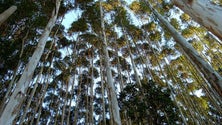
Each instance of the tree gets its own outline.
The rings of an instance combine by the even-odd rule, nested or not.
[[[221,96],[222,96],[222,78],[219,73],[215,71],[212,67],[212,66],[207,63],[199,54],[189,43],[187,43],[186,39],[178,33],[174,27],[165,19],[154,9],[152,8],[150,4],[148,4],[148,5],[160,21],[160,22],[164,24],[171,33],[171,34],[174,38],[177,43],[178,43],[185,53],[185,54],[198,68],[203,74],[208,81],[212,86],[217,93]]]
[[[17,6],[12,6],[6,10],[2,13],[0,15],[0,27],[2,23],[7,20],[7,18],[11,15],[17,10]]]
[[[180,8],[182,10],[186,13],[196,21],[200,24],[207,28],[207,29],[220,39],[222,40],[222,26],[221,22],[222,18],[221,12],[222,14],[222,7],[214,3],[209,1],[210,0],[200,0],[202,1],[194,0],[183,0],[177,1],[179,0],[173,0],[173,4]]]
[[[35,61],[30,79],[21,87],[25,96],[15,104],[19,104],[12,124],[73,124],[77,125],[86,124],[122,124],[126,125],[137,124],[221,124],[222,112],[221,106],[222,104],[221,98],[209,82],[210,77],[205,75],[210,72],[204,70],[204,65],[197,67],[196,60],[200,59],[212,67],[210,68],[221,75],[222,64],[220,61],[222,58],[222,52],[221,41],[218,39],[206,29],[192,20],[189,15],[181,11],[169,2],[161,0],[137,1],[103,0],[99,1],[89,0],[66,0],[61,2],[60,8],[55,25],[51,30],[51,34],[45,37],[45,45],[38,54],[39,61]],[[16,5],[18,8],[10,18],[1,25],[0,36],[0,94],[1,102],[0,114],[5,114],[5,110],[10,102],[11,105],[16,93],[21,86],[21,82],[20,78],[24,78],[25,68],[31,66],[32,56],[35,51],[39,49],[37,45],[46,28],[45,27],[50,19],[51,12],[55,6],[54,1],[50,0],[41,0],[37,1],[23,0],[20,3],[13,0],[9,0],[0,5],[0,11],[3,12],[12,5]],[[181,44],[175,36],[176,33],[185,38],[185,44]],[[62,20],[74,20],[70,26],[62,26]],[[159,17],[164,18],[167,25],[174,29],[170,31],[168,27],[164,25]],[[152,5],[152,9],[145,3],[148,2]],[[8,117],[12,116],[7,112]],[[213,0],[215,3],[219,0]],[[193,56],[193,53],[198,56]]]
[[[1,117],[0,120],[0,125],[7,124],[11,125],[17,114],[19,109],[22,104],[25,97],[27,93],[26,93],[33,74],[36,67],[40,59],[42,54],[45,47],[46,42],[51,31],[56,21],[59,10],[60,4],[60,0],[57,0],[56,3],[56,8],[52,11],[52,15],[46,27],[44,32],[39,40],[38,46],[37,47],[32,57],[26,67],[21,77],[17,83],[17,85],[9,100],[9,101],[5,107]],[[8,115],[9,114],[11,115]]]
[[[179,117],[178,113],[178,109],[173,102],[170,97],[170,90],[166,90],[162,91],[160,86],[155,86],[155,83],[152,81],[147,81],[147,79],[142,79],[144,80],[141,80],[142,84],[142,87],[139,87],[139,85],[132,84],[128,84],[121,93],[119,98],[121,107],[121,111],[126,110],[129,117],[132,119],[133,123],[152,124],[177,124],[181,122],[181,120]]]
[[[110,102],[112,105],[112,111],[114,119],[115,124],[120,125],[121,125],[121,120],[119,112],[119,108],[118,104],[117,97],[115,90],[114,82],[111,71],[110,67],[109,58],[110,60],[107,48],[108,47],[107,45],[107,41],[105,31],[105,27],[103,18],[104,18],[102,6],[102,2],[100,0],[100,12],[101,24],[103,40],[104,44],[103,42],[103,47],[102,49],[104,54],[106,70],[107,79],[108,87],[109,92],[110,90],[111,98],[111,102]]]

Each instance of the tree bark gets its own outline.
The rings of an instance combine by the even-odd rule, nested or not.
[[[102,95],[102,106],[103,110],[102,113],[103,125],[106,125],[106,113],[105,98],[105,89],[103,77],[104,72],[103,74],[103,69],[102,60],[100,60],[100,71],[101,77],[100,75],[101,79],[101,83]],[[102,56],[103,55],[99,54],[99,57],[102,58]]]
[[[91,69],[92,67],[91,74],[91,79],[90,94],[90,113],[89,111],[90,114],[89,123],[92,125],[94,124],[94,114],[93,116],[94,111],[94,107],[93,103],[94,95],[93,96],[94,92],[94,63],[93,65],[94,57],[94,50],[92,46],[92,50],[91,59],[92,57],[91,62]]]
[[[13,6],[15,5],[12,6],[6,10],[2,13],[0,15],[0,27],[2,23],[7,20],[9,16],[10,16],[17,10],[17,6]]]
[[[222,22],[221,24],[222,18],[222,7],[217,5],[213,3],[208,0],[173,0],[174,5],[175,5],[178,7],[193,18],[194,20],[205,27],[216,36],[221,40],[222,40]]]
[[[61,125],[64,125],[65,113],[68,101],[68,89],[70,81],[70,78],[67,83],[64,84],[68,85],[66,87],[66,91],[64,100],[63,105],[62,112]]]
[[[159,20],[162,24],[166,26],[169,31],[174,39],[175,39],[175,42],[177,42],[185,53],[185,56],[189,58],[197,67],[202,73],[207,80],[218,94],[222,97],[222,78],[219,74],[219,73],[214,70],[211,65],[208,64],[199,54],[194,48],[193,46],[189,44],[183,36],[177,32],[175,28],[161,15],[154,9],[152,7],[149,3],[146,2],[147,4],[151,9],[154,14]]]
[[[121,120],[119,110],[118,102],[117,100],[117,96],[115,90],[114,81],[113,79],[111,70],[110,65],[109,58],[110,60],[108,52],[107,45],[105,30],[104,22],[103,17],[103,13],[101,0],[100,1],[100,9],[101,25],[102,31],[103,45],[102,49],[104,54],[105,65],[106,69],[107,82],[108,86],[108,90],[110,90],[111,99],[112,111],[115,124],[120,125],[121,125]]]
[[[53,9],[52,15],[42,35],[39,40],[39,42],[36,49],[26,67],[21,77],[16,85],[16,87],[10,98],[8,103],[5,108],[0,119],[0,125],[11,125],[16,116],[17,113],[20,109],[20,107],[22,103],[26,96],[26,94],[29,84],[32,79],[32,76],[37,65],[43,53],[45,46],[46,42],[53,27],[56,21],[60,5],[61,0],[57,0],[56,3],[56,7],[54,11]]]

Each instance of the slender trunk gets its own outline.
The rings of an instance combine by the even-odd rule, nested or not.
[[[57,0],[56,2],[56,6],[55,10],[53,10],[52,16],[47,25],[41,37],[40,38],[38,45],[30,60],[25,69],[20,79],[19,80],[15,89],[11,96],[9,101],[4,110],[0,119],[0,125],[6,125],[4,124],[10,125],[12,124],[14,119],[15,119],[16,115],[20,108],[19,108],[25,98],[27,89],[32,78],[32,76],[37,65],[43,53],[43,51],[45,47],[46,42],[53,27],[56,21],[60,5],[60,0]]]
[[[72,81],[72,85],[71,92],[69,93],[71,93],[69,105],[67,118],[66,121],[67,121],[67,125],[70,125],[70,118],[71,110],[71,106],[73,98],[74,89],[75,79],[75,73],[74,76],[72,77],[74,77]]]
[[[222,7],[217,5],[213,3],[208,0],[173,0],[173,3],[178,7],[181,9],[190,16],[196,21],[200,24],[207,28],[210,31],[220,39],[222,40],[222,22],[221,24],[222,18]]]
[[[49,81],[50,77],[49,78],[50,75],[47,76],[49,77],[45,77],[47,78],[46,81],[45,85],[42,92],[40,102],[38,106],[40,106],[38,110],[37,117],[36,125],[38,125],[42,111],[42,106],[44,99],[45,95],[46,97],[47,90],[49,83],[50,79]]]
[[[16,68],[14,71],[14,74],[12,80],[10,82],[7,92],[4,97],[2,101],[2,103],[0,107],[0,118],[2,114],[6,104],[7,104],[6,102],[7,98],[8,100],[10,96],[9,95],[11,94],[12,90],[15,85],[16,84],[12,84],[16,81],[17,81],[16,77],[20,66],[21,65],[21,61],[22,60],[19,60]],[[21,51],[19,57],[21,59],[22,55],[23,55],[24,49],[24,43],[28,36],[29,32],[29,30],[25,33],[27,34],[23,37],[22,42],[22,46]]]
[[[74,111],[74,117],[73,124],[76,125],[77,125],[78,119],[78,111],[80,99],[80,95],[82,91],[81,88],[81,86],[82,82],[81,84],[82,79],[82,75],[78,76],[80,77],[79,80],[78,88],[77,92],[78,90],[76,97],[76,103]],[[81,70],[79,67],[79,74]]]
[[[59,108],[61,104],[59,100],[57,100],[57,105],[58,105],[56,109],[56,113],[54,121],[54,125],[56,125],[60,122],[58,120],[60,109],[61,108]],[[37,124],[36,123],[36,125],[37,125]]]
[[[20,60],[17,66],[15,71],[14,72],[13,78],[12,79],[9,84],[9,87],[7,88],[7,92],[1,102],[2,102],[0,108],[0,118],[2,114],[7,103],[7,99],[11,98],[10,97],[11,92],[12,94],[13,87],[15,87],[15,85],[13,85],[14,82],[18,80],[17,78],[16,80],[16,75],[18,70],[21,63],[21,62]]]
[[[122,75],[122,71],[121,67],[120,60],[117,48],[116,46],[115,48],[117,59],[117,68],[118,74],[120,77],[120,91],[122,91],[124,87],[123,76]]]
[[[88,122],[92,125],[93,125],[94,121],[93,113],[94,109],[93,102],[93,96],[94,90],[93,92],[94,88],[93,90],[94,84],[94,67],[93,63],[94,59],[94,53],[93,55],[94,50],[92,46],[92,52],[91,59],[92,57],[91,62],[91,80],[90,95],[90,122]]]
[[[70,79],[67,81],[68,83],[64,83],[68,86],[66,86],[66,91],[63,105],[62,112],[61,125],[64,125],[65,112],[67,104],[68,99],[67,98],[68,94],[69,81]]]
[[[29,100],[25,108],[24,113],[20,119],[21,119],[20,122],[21,125],[22,125],[24,120],[26,116],[26,114],[29,108],[30,108],[31,102],[33,98],[35,93],[38,86],[38,81],[42,81],[40,80],[41,76],[42,72],[43,72],[44,66],[42,66],[40,70],[39,75],[37,79],[33,89],[32,90],[30,97],[29,95]],[[50,53],[51,52],[48,52],[45,58],[45,60],[47,60]],[[51,50],[53,46],[53,42],[50,46],[50,48]],[[20,57],[21,59],[22,53],[21,51]],[[52,59],[51,59],[50,63],[51,62],[50,64],[52,64]]]
[[[130,59],[132,64],[133,70],[135,74],[136,81],[139,86],[142,87],[142,86],[139,76],[138,71],[135,64],[134,59],[133,59],[131,50],[129,41],[127,39],[127,44],[128,44],[127,48],[128,47]]]
[[[89,122],[89,109],[90,111],[89,107],[90,109],[89,102],[89,97],[88,93],[89,89],[89,86],[87,84],[86,88],[86,91],[83,92],[85,92],[86,100],[86,105],[85,118],[85,123],[86,125],[90,125]],[[86,83],[89,84],[89,82],[87,78]],[[84,99],[85,99],[85,98],[84,97]]]
[[[34,116],[33,114],[33,119],[31,120],[30,125],[33,125],[34,121],[36,117],[36,116],[34,115],[39,113],[37,112],[39,108],[40,105],[42,105],[42,99],[43,101],[42,97],[43,99],[43,94],[42,94],[45,90],[47,86],[47,84],[43,86],[41,86],[40,93],[39,93],[37,98],[39,98],[36,100],[39,100],[35,103],[37,103],[36,107],[34,108],[32,112],[33,112]],[[44,78],[44,82],[48,82],[46,81],[45,80],[47,79],[45,79]]]
[[[164,24],[170,32],[173,37],[177,43],[178,43],[185,53],[185,54],[188,58],[189,59],[194,63],[203,74],[204,76],[208,81],[217,93],[222,97],[222,78],[219,74],[219,73],[214,70],[211,65],[208,64],[198,53],[194,48],[193,46],[189,44],[183,36],[177,32],[175,28],[165,19],[154,9],[153,9],[149,3],[146,4],[151,8],[152,11],[155,15],[160,21],[160,22]]]
[[[115,124],[120,125],[121,125],[121,121],[120,116],[118,103],[117,99],[117,95],[116,95],[114,83],[111,71],[109,60],[110,59],[109,56],[107,48],[107,44],[105,30],[104,22],[103,17],[103,13],[101,0],[100,1],[100,7],[101,21],[102,33],[103,43],[104,41],[102,49],[104,54],[105,54],[104,56],[106,71],[108,87],[109,91],[110,89],[111,98],[111,102],[110,102],[112,106],[112,111],[114,118],[114,120]]]
[[[12,6],[6,10],[2,13],[0,15],[0,27],[2,23],[7,20],[9,16],[10,16],[17,10],[17,6],[13,6],[15,5]]]
[[[23,110],[23,114],[21,118],[20,117],[20,121],[19,125],[22,125],[27,113],[27,112],[30,107],[30,105],[32,101],[34,95],[38,86],[38,82],[41,76],[43,69],[43,67],[42,67],[36,82],[33,89],[32,88],[31,95],[30,96],[27,104],[24,111]]]
[[[103,116],[102,114],[103,120],[103,125],[106,125],[106,113],[105,98],[105,91],[104,93],[105,90],[103,76],[103,68],[102,61],[100,58],[100,71],[101,82],[102,96],[102,100],[103,114],[102,112]],[[101,54],[100,53],[100,57],[101,59],[102,58]]]
[[[111,95],[110,91],[111,92],[109,88],[105,88],[107,89],[108,101],[109,112],[110,120],[109,121],[110,125],[117,125],[115,124],[114,123],[114,117],[115,117],[113,113],[112,106]]]
[[[158,62],[157,54],[152,47],[150,48],[151,50],[154,54],[154,57],[156,58],[154,58],[157,62],[157,64],[160,70],[160,74],[162,75],[164,80],[165,80],[168,87],[170,91],[172,98],[172,99],[175,103],[179,110],[179,112],[181,116],[182,120],[185,125],[188,125],[186,118],[183,113],[181,107],[175,97],[174,89],[173,88],[169,83],[168,81],[169,81],[164,73],[162,68],[161,67],[159,60]],[[147,36],[148,36],[147,34],[146,38],[148,39],[148,42],[147,42],[150,46],[151,43],[148,38]],[[161,80],[158,78],[160,77],[156,77],[160,80],[158,80],[159,81]],[[172,80],[174,80],[173,78]],[[149,119],[148,120],[149,122]]]
[[[123,32],[125,35],[124,36],[126,40],[127,44],[127,46],[129,53],[130,59],[132,64],[133,70],[135,74],[136,81],[139,86],[142,87],[142,85],[139,77],[138,70],[136,67],[132,54],[131,49],[130,43],[126,35],[127,34],[125,28],[123,28]]]

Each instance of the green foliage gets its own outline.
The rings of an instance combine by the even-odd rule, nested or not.
[[[190,17],[188,14],[184,13],[180,16],[180,17],[182,21],[185,21],[187,22],[192,19]]]
[[[130,6],[131,11],[132,10],[136,13],[141,9],[140,4],[139,2],[135,1],[133,1]]]
[[[117,39],[116,42],[118,48],[121,48],[127,45],[127,42],[125,38],[123,37],[121,37]]]
[[[195,33],[188,28],[187,28],[183,30],[182,31],[182,35],[186,38],[192,37],[194,34]]]
[[[85,33],[81,35],[79,35],[79,39],[85,43],[87,43],[87,42],[96,47],[97,48],[101,47],[102,43],[102,42],[96,35],[89,33]]]
[[[129,26],[126,26],[127,33],[131,36],[133,36],[133,39],[137,41],[138,40],[142,40],[142,38],[143,34],[141,29],[136,27],[137,26],[131,25],[127,25]]]
[[[9,40],[5,40],[0,38],[0,47],[1,45],[0,54],[0,60],[2,67],[1,65],[0,72],[0,76],[2,76],[8,72],[10,70],[15,70],[18,62],[18,57],[19,51],[21,47],[21,41],[17,40],[19,41]],[[5,77],[1,78],[3,80],[4,78]]]
[[[158,25],[154,22],[150,22],[150,23],[143,25],[142,28],[143,28],[149,32],[154,31],[156,30],[157,26]]]
[[[149,37],[151,41],[160,41],[161,39],[161,33],[159,31],[155,31],[155,32],[150,33]]]
[[[93,0],[75,0],[75,6],[77,6],[82,9],[84,10],[86,6],[88,6],[91,2],[92,4]]]
[[[199,121],[214,118],[212,124],[221,119],[220,108],[219,102],[215,102],[211,103],[208,97],[214,99],[214,95],[207,95],[207,91],[204,96],[199,97],[189,94],[201,89],[209,89],[205,82],[188,60],[182,55],[178,51],[177,45],[168,47],[163,42],[171,43],[163,40],[171,40],[172,36],[167,28],[162,25],[154,16],[144,1],[134,1],[128,6],[126,2],[117,0],[107,0],[102,2],[102,7],[104,14],[105,35],[108,42],[108,51],[110,58],[110,62],[115,85],[119,86],[121,81],[125,88],[121,93],[119,97],[120,109],[123,117],[122,122],[127,117],[131,118],[134,124],[183,124],[181,121],[179,111],[172,101],[167,82],[169,81],[172,86],[175,97],[179,100],[176,100],[189,123],[192,124],[193,117],[198,118]],[[39,124],[61,124],[61,114],[63,106],[65,106],[65,119],[70,110],[70,124],[75,124],[73,121],[76,116],[77,124],[86,124],[86,123],[91,114],[101,115],[104,109],[107,117],[110,115],[109,103],[113,103],[108,99],[109,93],[107,86],[104,59],[104,54],[100,52],[103,47],[103,37],[101,25],[100,5],[100,1],[86,0],[81,0],[67,1],[63,0],[61,6],[58,20],[52,31],[47,43],[43,54],[33,76],[33,82],[43,66],[44,68],[39,81],[37,89],[24,124],[30,124],[31,120],[39,114],[35,110],[42,108],[42,113]],[[17,73],[16,80],[20,77],[23,70],[33,53],[40,37],[48,21],[55,6],[54,0],[22,0],[19,4],[13,0],[4,0],[5,2],[0,5],[0,11],[2,12],[12,5],[18,5],[18,10],[1,26],[0,35],[0,97],[2,99],[7,91],[12,91],[8,87],[14,74]],[[193,38],[189,41],[194,47],[198,51],[205,54],[209,61],[216,70],[222,74],[222,69],[221,62],[222,56],[221,52],[222,48],[219,41],[212,36],[206,34],[206,29],[194,26],[189,16],[183,13],[180,17],[182,23],[175,18],[171,18],[170,22],[175,28],[187,38],[198,37],[198,41]],[[74,21],[68,31],[72,36],[66,38],[66,30],[59,22],[64,14],[71,9],[80,10],[81,14],[78,20]],[[125,82],[131,81],[135,81],[134,74],[132,74],[132,66],[129,60],[129,49],[130,49],[135,63],[141,74],[142,88],[134,84],[125,85]],[[162,0],[158,0],[150,2],[158,12],[166,16],[169,10],[175,11],[175,8],[171,9],[173,5]],[[91,89],[91,81],[95,79],[97,83],[93,95],[88,94]],[[89,111],[92,105],[90,104],[91,96],[93,96],[93,113]],[[138,20],[138,26],[131,17],[133,14]],[[105,87],[105,97],[102,96],[102,83]],[[24,51],[22,57],[19,57],[24,41]],[[65,99],[66,92],[64,87],[68,87],[68,95]],[[98,124],[100,120],[94,118],[94,124]],[[169,65],[164,62],[165,58],[169,59]],[[155,82],[145,79],[151,77],[155,80]],[[31,90],[33,90],[33,85],[30,85],[28,96]],[[69,83],[74,85],[66,86],[62,83]],[[46,93],[45,98],[42,91],[46,88]],[[21,62],[17,71],[16,70],[18,62]],[[105,102],[105,107],[102,106],[103,98]],[[44,104],[37,103],[44,99]],[[19,114],[23,115],[23,109],[21,109]],[[70,108],[69,110],[69,102],[73,102]],[[111,120],[107,118],[107,125]],[[27,106],[25,101],[23,107]],[[193,110],[193,114],[188,113]],[[182,32],[180,30],[186,27]],[[93,59],[93,68],[91,59]],[[124,117],[125,110],[127,114]]]
[[[172,124],[177,124],[177,122],[180,122],[180,118],[178,114],[178,110],[174,104],[170,97],[169,90],[161,90],[161,88],[157,86],[155,82],[151,81],[146,81],[148,80],[144,79],[140,82],[142,83],[142,87],[137,86],[139,85],[131,84],[127,85],[121,93],[119,99],[120,103],[121,111],[127,111],[128,116],[131,118],[134,123],[138,123],[140,122],[144,124],[167,124],[165,123]]]
[[[91,4],[87,5],[84,9],[85,10],[82,14],[82,16],[85,20],[86,23],[90,24],[93,31],[97,33],[99,33],[101,30],[101,22],[100,13],[99,2],[98,2]]]
[[[69,29],[69,33],[78,32],[83,32],[87,30],[88,28],[87,24],[85,19],[81,18],[71,24],[71,27]]]
[[[118,24],[117,25],[122,27],[123,26],[128,26],[130,24],[129,19],[127,16],[128,15],[126,10],[125,9],[121,7],[122,8],[118,8],[118,12],[115,16],[114,23]]]
[[[6,10],[12,5],[16,4],[15,0],[4,0],[0,2],[0,13],[4,12]]]
[[[202,42],[195,40],[192,42],[193,47],[198,51],[200,52],[204,50],[204,46],[203,46]]]
[[[170,21],[170,22],[174,27],[174,28],[178,30],[180,27],[180,25],[176,18],[172,18]]]
[[[114,8],[112,5],[113,4],[105,3],[106,2],[102,3],[102,6],[106,12],[109,12],[115,9]]]
[[[213,2],[215,4],[222,5],[222,0],[211,0],[211,2]]]
[[[147,3],[142,2],[144,1],[138,2],[139,1],[134,1],[129,5],[131,6],[129,6],[132,11],[137,14],[150,14],[151,12],[151,10],[149,8],[146,4]]]

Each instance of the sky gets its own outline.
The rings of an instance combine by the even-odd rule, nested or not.
[[[67,30],[70,26],[71,27],[72,22],[78,19],[79,16],[80,18],[81,14],[81,10],[73,10],[71,11],[66,14],[62,23],[62,25],[64,25]],[[129,4],[133,2],[135,0],[126,0],[124,1],[128,3],[126,4]]]

